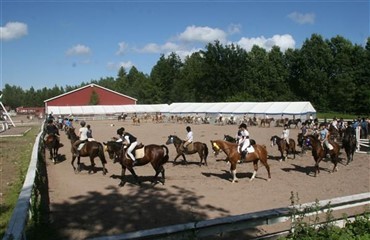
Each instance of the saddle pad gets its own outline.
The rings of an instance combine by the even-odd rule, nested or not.
[[[193,141],[192,143],[190,143],[187,147],[187,151],[193,151],[194,147]]]
[[[85,143],[80,143],[82,144],[79,144],[78,148],[77,149],[77,150],[81,150]]]
[[[256,151],[255,150],[253,146],[251,144],[248,148],[247,146],[247,151],[248,153],[252,153]]]
[[[145,154],[144,153],[144,149],[146,148],[142,147],[144,148],[136,149],[135,152],[135,157],[138,159],[143,158]]]

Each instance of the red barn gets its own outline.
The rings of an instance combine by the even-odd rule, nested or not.
[[[100,105],[129,105],[136,104],[137,99],[128,96],[111,90],[100,86],[95,84],[91,84],[77,89],[55,97],[45,100],[45,110],[49,106],[77,106]]]

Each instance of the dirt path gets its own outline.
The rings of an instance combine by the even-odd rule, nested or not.
[[[136,173],[144,180],[142,187],[136,185],[130,173],[127,173],[128,183],[122,188],[118,187],[119,180],[117,176],[121,173],[120,165],[114,164],[108,159],[107,167],[109,172],[105,177],[100,170],[95,174],[88,174],[85,168],[79,175],[73,172],[71,164],[70,143],[62,131],[61,140],[64,146],[60,151],[62,161],[54,166],[50,161],[48,167],[51,207],[53,220],[64,239],[79,239],[116,234],[168,225],[240,214],[268,209],[289,206],[291,192],[299,193],[300,203],[310,202],[366,192],[370,192],[370,168],[369,155],[356,154],[353,162],[349,167],[339,163],[339,171],[333,174],[328,174],[333,165],[329,161],[320,163],[321,173],[316,179],[312,174],[314,162],[310,152],[303,156],[296,155],[296,159],[289,159],[285,162],[279,162],[277,147],[270,147],[270,136],[281,134],[282,128],[267,128],[253,127],[249,128],[251,137],[261,144],[266,144],[270,156],[269,163],[271,168],[272,180],[268,183],[266,169],[261,165],[256,178],[253,182],[248,182],[254,169],[251,163],[238,165],[237,169],[239,182],[232,184],[228,165],[222,159],[226,156],[221,154],[216,159],[213,155],[210,144],[210,140],[223,138],[224,134],[235,135],[238,126],[218,126],[212,125],[192,125],[196,141],[204,142],[209,146],[208,166],[198,167],[199,157],[196,155],[187,155],[188,165],[172,165],[175,154],[175,147],[169,144],[170,162],[165,165],[166,175],[166,185],[151,186],[150,181],[155,172],[150,165],[135,168]],[[168,123],[162,124],[143,123],[139,126],[133,126],[131,122],[103,121],[88,122],[92,126],[94,138],[101,143],[116,135],[116,128],[123,126],[144,144],[164,144],[171,133],[183,138],[186,134],[185,125]],[[295,140],[299,130],[292,129],[290,135]],[[86,157],[81,160],[87,167],[90,163]],[[100,160],[96,159],[97,168],[101,166]],[[256,234],[264,230],[256,229]],[[116,124],[112,128],[111,123]]]

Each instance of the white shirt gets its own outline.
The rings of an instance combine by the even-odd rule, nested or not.
[[[190,142],[188,143],[193,142],[193,132],[191,131],[190,130],[187,134],[186,138],[186,142]]]
[[[80,137],[78,138],[82,141],[88,139],[87,135],[88,129],[85,127],[81,127],[79,130],[80,135],[79,135]]]

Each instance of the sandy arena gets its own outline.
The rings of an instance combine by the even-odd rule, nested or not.
[[[106,152],[108,174],[103,176],[100,168],[102,163],[96,157],[95,162],[100,171],[89,175],[86,169],[90,164],[88,157],[80,160],[85,166],[80,173],[75,174],[71,165],[70,143],[64,132],[61,132],[61,142],[65,145],[60,150],[60,162],[55,165],[48,159],[48,168],[52,222],[58,228],[63,239],[81,239],[120,234],[127,232],[201,220],[210,219],[288,206],[290,202],[291,191],[299,194],[299,203],[304,203],[361,193],[370,192],[370,168],[369,155],[356,153],[353,162],[349,166],[345,166],[346,161],[343,149],[340,156],[339,171],[332,174],[328,173],[334,166],[329,160],[320,163],[321,173],[317,178],[313,177],[314,161],[310,151],[302,156],[297,154],[294,160],[290,154],[287,161],[279,162],[280,155],[276,146],[270,147],[270,138],[274,135],[281,135],[282,127],[249,127],[250,136],[258,142],[267,146],[271,170],[272,180],[268,183],[266,170],[261,164],[255,181],[249,182],[253,169],[252,163],[238,164],[237,169],[238,183],[231,183],[230,165],[226,165],[224,153],[214,157],[209,140],[222,139],[225,133],[234,136],[237,130],[237,125],[218,126],[213,124],[203,124],[201,125],[191,125],[196,141],[205,142],[209,149],[208,166],[198,166],[199,158],[197,154],[187,155],[188,165],[172,163],[176,153],[174,145],[168,145],[171,160],[165,165],[166,175],[166,184],[151,186],[150,181],[155,174],[151,165],[135,167],[135,171],[143,181],[142,187],[138,186],[128,171],[126,171],[127,183],[123,188],[118,186],[121,169],[119,164],[113,164]],[[167,123],[142,123],[135,127],[130,120],[123,122],[113,121],[91,121],[87,123],[92,126],[94,139],[104,143],[116,134],[116,129],[122,126],[129,132],[136,136],[144,144],[165,144],[170,133],[185,139],[186,133],[185,124]],[[241,235],[239,239],[246,239],[251,236],[256,236],[266,233],[268,228],[260,227]],[[295,140],[299,129],[291,129],[289,136]]]

